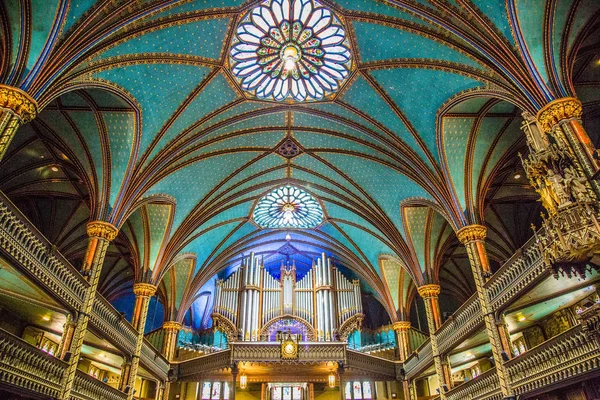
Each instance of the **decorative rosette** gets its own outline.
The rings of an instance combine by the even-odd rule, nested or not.
[[[253,213],[253,220],[260,226],[264,228],[314,228],[323,222],[323,211],[318,201],[308,193],[299,188],[292,186],[284,186],[274,190],[263,197],[258,202]]]
[[[351,56],[345,31],[339,19],[329,10],[317,1],[311,0],[267,0],[244,16],[237,29],[230,52],[232,71],[240,83],[242,88],[261,99],[272,99],[280,101],[290,98],[296,101],[319,100],[337,91],[344,80],[348,77],[351,66]]]

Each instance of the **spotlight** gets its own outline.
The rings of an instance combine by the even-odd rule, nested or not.
[[[51,171],[56,172],[60,171],[58,170],[60,169],[56,166],[51,166]]]
[[[517,180],[521,178],[521,176],[522,176],[520,172],[517,171],[514,175],[514,179],[518,179]]]

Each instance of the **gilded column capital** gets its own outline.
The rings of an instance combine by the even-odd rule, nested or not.
[[[139,296],[150,297],[154,295],[157,289],[158,288],[154,285],[147,283],[135,283],[133,286],[133,291],[136,296]]]
[[[464,227],[455,233],[462,244],[465,244],[471,241],[478,240],[483,240],[486,238],[486,234],[487,228],[482,225],[475,224]]]
[[[422,286],[417,289],[420,296],[423,298],[438,297],[440,293],[441,289],[439,285],[435,284],[428,284]]]
[[[111,241],[115,239],[117,235],[119,230],[113,225],[109,223],[102,221],[92,221],[87,224],[87,230],[88,236],[93,237],[97,237],[105,239]]]
[[[38,106],[36,101],[28,94],[20,89],[13,87],[0,84],[0,108],[9,109],[22,120],[24,124],[35,118],[38,112]]]
[[[393,324],[392,327],[393,330],[399,332],[403,332],[408,331],[411,327],[411,323],[408,321],[398,321]]]
[[[162,326],[164,330],[178,331],[182,328],[182,324],[178,322],[174,321],[165,321]]]
[[[537,119],[544,132],[550,132],[554,126],[558,124],[560,121],[573,118],[581,118],[582,112],[582,103],[576,98],[570,97],[560,98],[549,103],[540,110],[537,115]]]

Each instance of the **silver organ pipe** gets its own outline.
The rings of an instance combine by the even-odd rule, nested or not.
[[[244,258],[241,267],[227,279],[217,281],[215,293],[214,313],[226,318],[239,329],[242,340],[260,340],[261,328],[288,313],[309,323],[317,333],[317,340],[335,340],[337,332],[349,318],[362,313],[360,281],[347,279],[341,271],[332,265],[332,261],[324,252],[313,263],[313,267],[297,282],[295,263],[291,268],[282,266],[280,280],[275,279],[264,266],[262,260],[253,253]]]

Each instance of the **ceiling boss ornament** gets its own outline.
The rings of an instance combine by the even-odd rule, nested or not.
[[[347,78],[352,67],[352,61],[345,29],[337,16],[316,0],[266,0],[252,10],[241,20],[233,39],[230,55],[232,71],[243,89],[259,99],[282,101],[286,100],[293,101],[319,100],[329,97],[338,90],[342,82]]]

